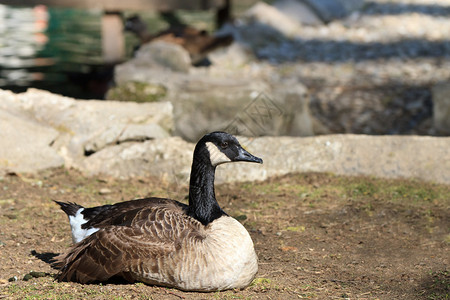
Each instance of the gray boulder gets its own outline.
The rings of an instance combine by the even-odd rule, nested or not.
[[[216,130],[228,130],[236,134],[251,136],[272,135],[313,135],[312,122],[309,110],[309,96],[304,85],[295,80],[287,81],[274,74],[274,68],[267,65],[259,65],[256,71],[245,67],[216,65],[208,68],[193,68],[188,74],[170,71],[155,70],[142,67],[135,59],[116,67],[116,81],[120,84],[133,81],[140,81],[152,85],[162,85],[166,87],[167,92],[163,100],[173,103],[175,127],[174,134],[192,142],[197,141],[204,133]]]
[[[193,142],[199,139],[203,134],[215,130],[224,130],[235,134],[248,136],[279,135],[313,135],[309,110],[309,96],[304,86],[297,81],[291,85],[281,84],[274,89],[261,80],[253,79],[220,79],[200,78],[196,81],[185,81],[186,85],[183,89],[173,91],[167,99],[173,103],[176,128],[175,133],[187,140]]]
[[[250,152],[264,159],[264,166],[260,168],[246,164],[239,165],[229,164],[226,168],[218,169],[217,182],[227,182],[244,178],[248,180],[262,180],[275,176],[298,172],[328,172],[343,175],[363,175],[387,178],[414,178],[432,182],[450,184],[450,178],[450,138],[446,138],[415,136],[380,136],[350,135],[333,135],[314,137],[263,137],[241,141]]]
[[[143,125],[139,124],[119,125],[112,125],[99,133],[98,135],[95,135],[84,144],[84,151],[90,153],[96,152],[110,145],[120,144],[126,142],[139,141],[143,141],[156,138],[162,138],[170,136],[163,128],[157,124],[152,123]]]
[[[51,146],[58,136],[58,132],[52,128],[46,127],[32,120],[23,119],[23,116],[18,116],[0,108],[0,174],[8,172],[21,173],[33,172],[64,165],[64,159]]]
[[[57,129],[60,133],[55,143],[55,147],[64,158],[69,165],[86,155],[96,151],[108,145],[115,144],[130,140],[139,140],[166,137],[172,128],[172,105],[166,102],[154,103],[141,103],[91,100],[87,101],[77,100],[38,90],[31,89],[25,93],[17,95],[17,99],[33,118],[41,124]]]
[[[169,102],[143,103],[92,100],[88,101],[77,100],[30,88],[26,93],[18,94],[0,90],[0,110],[2,114],[0,132],[0,137],[6,142],[0,143],[0,169],[21,172],[31,172],[50,167],[63,165],[70,166],[78,166],[88,156],[105,148],[119,144],[168,137],[173,128],[172,106]]]
[[[279,80],[273,89],[274,99],[281,99],[280,103],[284,116],[281,120],[285,123],[281,125],[285,130],[282,135],[295,136],[311,136],[318,133],[316,128],[313,127],[314,120],[309,109],[310,97],[308,90],[303,84],[294,78]]]
[[[140,143],[126,143],[105,148],[86,158],[79,163],[76,167],[88,176],[97,175],[103,175],[126,179],[127,178],[149,176],[156,176],[168,181],[178,181],[183,184],[188,184],[184,181],[189,175],[194,145],[186,142],[178,137],[166,138],[151,140]]]
[[[450,184],[450,158],[448,150],[450,146],[450,138],[411,136],[376,136],[354,135],[329,135],[316,137],[261,137],[257,138],[239,137],[241,144],[252,153],[264,159],[264,165],[243,163],[225,164],[217,168],[216,182],[221,183],[227,182],[265,180],[270,177],[302,172],[324,172],[345,175],[363,175],[387,178],[414,178],[426,181]],[[186,142],[176,137],[148,141],[141,143],[127,143],[106,148],[86,158],[78,168],[89,175],[104,175],[125,178],[131,178],[137,176],[159,176],[165,181],[176,182],[181,185],[188,184],[194,144]]]

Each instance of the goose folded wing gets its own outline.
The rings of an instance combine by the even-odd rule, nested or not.
[[[201,238],[202,234],[200,223],[180,212],[154,208],[150,207],[139,211],[129,226],[109,226],[101,229],[86,239],[70,248],[68,252],[57,257],[55,265],[61,268],[57,278],[60,281],[74,281],[82,283],[105,281],[114,276],[121,276],[130,281],[134,281],[131,272],[135,272],[144,266],[154,270],[158,269],[158,260],[177,250],[184,239]]]
[[[185,209],[186,205],[177,202],[173,200],[161,198],[147,198],[143,199],[139,199],[122,202],[112,205],[107,205],[85,209],[84,213],[87,217],[88,221],[81,227],[84,229],[95,227],[96,228],[101,228],[113,225],[121,225],[128,226],[135,219],[137,212],[138,212],[144,209],[156,207],[157,208],[170,208],[176,210]]]

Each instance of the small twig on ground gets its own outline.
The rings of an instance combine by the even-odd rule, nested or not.
[[[170,294],[180,298],[181,299],[185,299],[185,297],[181,295],[179,295],[173,292],[166,289],[163,290],[168,294]]]

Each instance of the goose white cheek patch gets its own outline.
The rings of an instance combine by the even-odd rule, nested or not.
[[[211,164],[214,166],[224,163],[232,161],[222,152],[218,149],[216,145],[210,142],[207,142],[206,145],[210,155]]]

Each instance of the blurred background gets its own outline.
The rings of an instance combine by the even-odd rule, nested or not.
[[[41,5],[27,6],[27,2],[40,2],[38,1],[12,1],[18,4],[13,6],[0,4],[0,88],[18,92],[22,92],[31,87],[40,88],[64,95],[82,99],[100,99],[104,97],[108,82],[113,76],[112,66],[102,58],[101,29],[101,19],[104,11],[94,8],[89,10]],[[175,13],[187,24],[213,32],[216,28],[214,10],[180,10]],[[157,11],[141,11],[131,10],[121,12],[124,22],[127,17],[138,14],[147,25],[149,32],[155,33],[166,28],[170,25]],[[131,58],[136,47],[139,43],[138,37],[130,33],[124,33],[125,39],[125,55],[124,60]],[[238,14],[258,1],[246,0],[233,5],[232,9]]]
[[[234,44],[241,44],[250,55],[244,58],[254,73],[268,65],[276,69],[276,76],[294,79],[304,85],[309,95],[308,106],[314,118],[314,134],[342,133],[446,135],[450,133],[448,126],[450,115],[450,105],[446,95],[450,93],[450,6],[447,0],[327,0],[313,1],[301,0],[253,1],[230,2],[227,21],[217,25],[218,9],[194,10],[177,10],[169,17],[157,11],[145,10],[120,11],[120,16],[125,25],[127,18],[138,14],[150,34],[156,34],[167,28],[172,20],[212,33],[233,34]],[[108,90],[115,85],[114,66],[132,58],[141,43],[138,37],[130,32],[124,32],[124,56],[116,61],[106,61],[102,48],[102,10],[65,8],[42,5],[18,6],[28,1],[15,1],[16,5],[0,5],[0,88],[20,92],[33,87],[80,99],[104,99]],[[438,120],[432,115],[435,108],[444,115]],[[249,26],[253,21],[262,26]],[[241,56],[232,59],[239,60]]]

